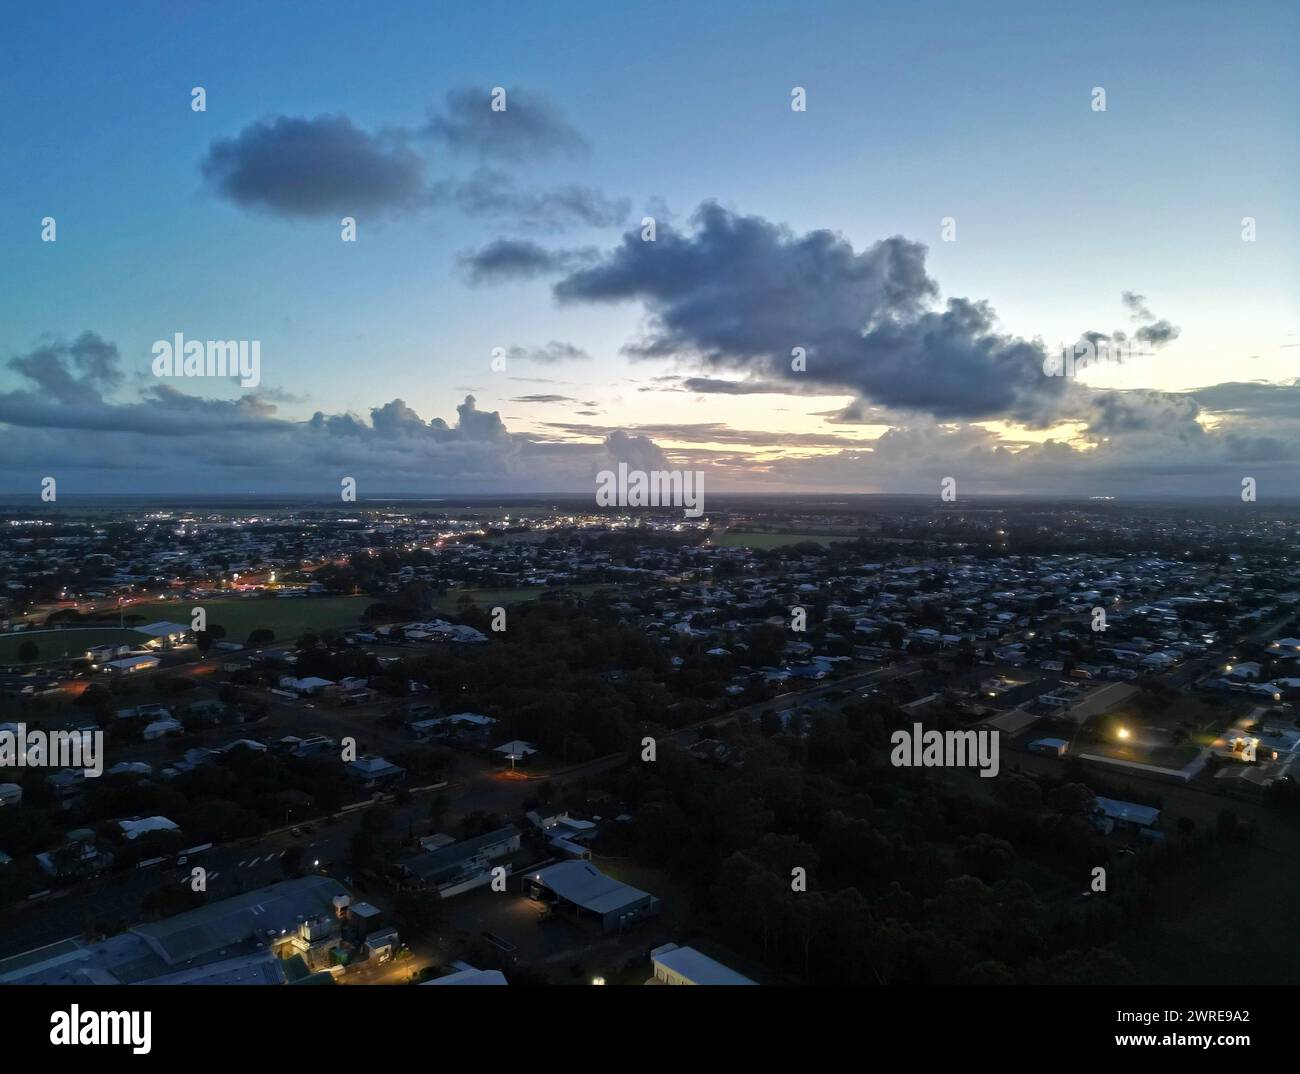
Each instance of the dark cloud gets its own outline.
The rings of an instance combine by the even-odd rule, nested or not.
[[[843,390],[816,385],[806,385],[797,380],[778,382],[770,380],[754,380],[736,381],[704,377],[682,377],[677,387],[661,390],[679,390],[700,394],[748,395],[755,394],[783,394],[826,395],[843,394]]]
[[[1200,411],[1195,399],[1189,395],[1141,390],[1099,392],[1092,399],[1092,413],[1087,428],[1089,433],[1101,436],[1112,436],[1123,433],[1157,431],[1195,438],[1205,436],[1205,430],[1196,420]]]
[[[1126,290],[1121,293],[1121,301],[1130,312],[1133,319],[1137,321],[1146,321],[1155,319],[1146,305],[1146,297],[1135,292]]]
[[[545,364],[558,364],[565,361],[590,360],[590,354],[571,343],[552,340],[544,345],[531,347],[513,346],[507,351],[508,360],[529,361]]]
[[[942,310],[930,310],[939,288],[925,272],[925,246],[897,237],[880,241],[858,254],[845,239],[827,230],[798,234],[756,216],[739,216],[708,202],[695,213],[693,234],[661,226],[656,242],[644,242],[635,230],[596,264],[572,272],[553,287],[562,304],[640,300],[650,317],[645,337],[627,350],[642,357],[691,357],[708,369],[736,369],[762,380],[842,389],[883,405],[966,419],[1006,417],[1026,421],[1050,421],[1067,390],[1061,378],[1043,377],[1043,346],[997,332],[993,311],[986,303],[953,297]],[[791,371],[794,347],[806,349],[807,372]]]
[[[1158,319],[1150,310],[1145,296],[1131,291],[1122,291],[1121,300],[1130,313],[1131,320],[1142,325],[1134,332],[1134,339],[1158,349],[1171,342],[1179,336],[1180,329],[1164,319]],[[1118,339],[1124,339],[1123,333],[1115,333]]]
[[[60,340],[44,344],[26,353],[9,359],[8,366],[30,381],[51,401],[71,405],[97,402],[101,397],[101,393],[114,387],[122,381],[118,348],[91,331],[86,331],[71,342]]]
[[[1135,338],[1156,348],[1161,347],[1171,342],[1179,336],[1180,328],[1173,325],[1167,320],[1162,319],[1139,327],[1134,334]]]
[[[556,156],[580,156],[587,151],[587,143],[549,100],[537,93],[506,88],[505,109],[492,111],[492,96],[489,90],[464,88],[449,91],[443,114],[431,115],[423,133],[441,141],[454,152],[490,159],[521,162]]]
[[[483,115],[468,106],[476,91],[454,91],[449,97],[449,112],[418,133],[394,127],[369,132],[343,114],[314,117],[272,116],[249,125],[233,137],[214,140],[199,165],[202,175],[221,195],[241,207],[293,218],[412,212],[447,205],[468,216],[501,221],[532,231],[556,232],[574,226],[611,227],[623,224],[631,206],[626,198],[610,198],[596,188],[573,183],[538,189],[521,189],[510,175],[482,166],[467,177],[445,174],[430,178],[430,160],[414,147],[433,148],[417,135],[432,135],[483,157],[522,162],[582,142],[548,102],[511,98],[507,112],[492,113],[484,100]]]
[[[1198,389],[1187,394],[1206,411],[1215,413],[1268,418],[1289,419],[1300,422],[1300,378],[1288,383],[1249,382],[1228,382]]]
[[[870,441],[827,433],[796,433],[738,429],[721,422],[697,423],[642,423],[626,427],[626,431],[631,431],[655,440],[669,440],[686,443],[725,443],[747,445],[757,447],[841,447],[853,445],[868,446]],[[614,428],[589,424],[550,422],[547,427],[582,436],[607,436],[615,432]]]
[[[500,239],[477,250],[464,252],[459,255],[459,264],[473,284],[511,280],[525,280],[547,275],[555,275],[572,271],[581,265],[595,260],[598,255],[595,249],[550,251],[532,241]]]
[[[452,422],[425,419],[399,397],[358,414],[317,412],[307,421],[288,419],[259,392],[218,400],[189,394],[172,382],[150,382],[141,392],[123,377],[117,348],[91,332],[72,342],[47,343],[8,362],[3,370],[21,383],[0,393],[0,481],[9,489],[35,488],[41,475],[59,475],[61,490],[112,491],[275,490],[336,493],[341,475],[356,476],[363,491],[432,490],[450,491],[591,490],[594,473],[622,460],[645,470],[687,464],[707,471],[712,489],[935,491],[939,475],[954,475],[968,492],[1112,494],[1175,493],[1237,495],[1243,473],[1257,477],[1272,495],[1296,495],[1300,462],[1300,410],[1293,405],[1300,384],[1226,383],[1186,393],[1081,390],[1075,402],[1082,419],[1070,441],[1016,441],[985,427],[851,404],[830,417],[891,426],[880,438],[870,440],[826,432],[795,433],[737,428],[722,422],[646,423],[628,427],[572,421],[550,423],[541,435],[510,432],[499,412],[480,410],[472,394],[464,398]],[[555,392],[554,402],[572,407],[594,404]],[[131,402],[112,401],[131,390]]]
[[[574,226],[609,227],[622,225],[631,209],[629,199],[611,199],[595,188],[571,184],[543,190],[520,190],[509,177],[490,169],[479,169],[467,180],[455,179],[438,182],[430,188],[430,198],[437,202],[450,202],[468,216],[510,220],[520,226],[533,231],[556,232]]]
[[[252,123],[234,137],[214,141],[201,163],[202,173],[223,195],[244,208],[261,209],[284,216],[311,217],[326,215],[407,211],[426,203],[425,163],[400,134],[372,134],[357,127],[344,115],[323,115],[312,119],[281,116]]]

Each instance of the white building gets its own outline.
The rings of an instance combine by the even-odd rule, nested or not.
[[[159,831],[178,832],[180,827],[166,817],[156,815],[150,817],[126,819],[117,822],[124,836],[129,840],[133,840],[144,834]]]
[[[145,645],[152,648],[167,648],[182,643],[190,631],[190,626],[164,621],[161,621],[136,628],[141,633],[148,635],[152,640]]]
[[[690,985],[758,985],[754,981],[734,971],[692,947],[682,947],[672,942],[651,950],[651,958],[655,975],[645,984]]]
[[[107,662],[101,666],[108,673],[118,675],[132,674],[138,672],[152,670],[158,667],[161,661],[159,657],[150,655],[137,655]]]

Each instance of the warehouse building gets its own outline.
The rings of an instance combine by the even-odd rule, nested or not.
[[[644,918],[657,914],[661,909],[660,899],[605,875],[587,861],[578,860],[558,863],[527,874],[525,881],[525,892],[533,899],[552,903],[580,919],[599,921],[604,932],[621,930]]]

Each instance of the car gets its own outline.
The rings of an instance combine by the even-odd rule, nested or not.
[[[300,837],[304,834],[302,828],[298,827],[294,827],[290,829],[290,835],[296,838]]]

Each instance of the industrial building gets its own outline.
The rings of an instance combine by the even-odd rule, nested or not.
[[[577,860],[558,863],[527,874],[525,881],[525,890],[531,898],[552,903],[579,918],[599,921],[604,931],[617,931],[660,911],[660,899],[605,875],[587,861]]]

